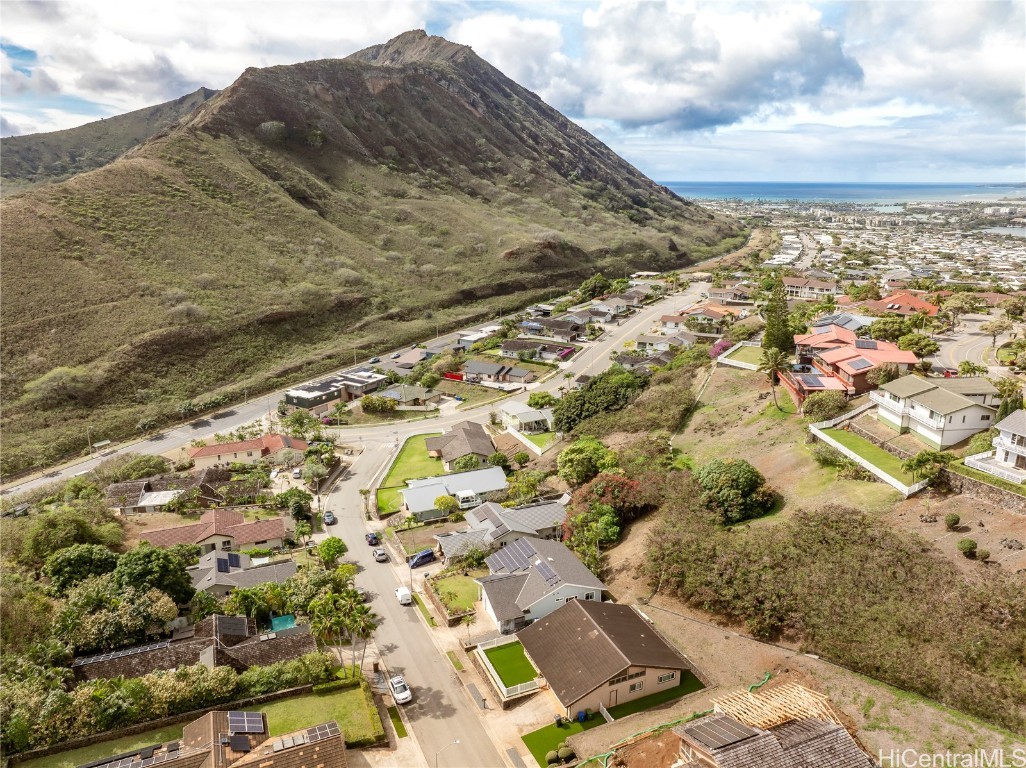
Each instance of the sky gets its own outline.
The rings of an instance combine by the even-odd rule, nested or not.
[[[59,130],[176,98],[203,86],[219,89],[230,85],[244,69],[342,56],[418,28],[466,45],[605,142],[649,176],[660,181],[1026,182],[1026,0],[803,2],[705,0],[486,1],[462,0],[246,0],[0,0],[0,133],[4,136]]]

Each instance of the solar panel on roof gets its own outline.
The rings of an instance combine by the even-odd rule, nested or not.
[[[823,385],[821,378],[819,376],[811,374],[797,374],[797,378],[801,381],[804,386],[808,388],[821,388]]]
[[[539,560],[534,566],[536,571],[540,574],[548,586],[550,586],[556,582],[560,581],[560,577],[555,572],[548,563],[543,560]]]
[[[705,722],[700,721],[687,727],[687,732],[694,738],[711,749],[718,749],[750,738],[759,734],[755,730],[729,717],[721,716],[710,718]]]
[[[878,345],[876,340],[868,339],[856,339],[855,344],[856,348],[865,349],[877,349]]]
[[[239,554],[235,553],[228,553],[228,560],[230,567],[237,568],[241,568],[241,559]]]
[[[338,724],[334,721],[317,725],[311,728],[306,731],[306,738],[308,743],[313,743],[331,737],[340,736],[341,732]]]
[[[216,569],[218,573],[230,573],[229,561],[224,558],[216,558]]]
[[[96,655],[79,658],[73,661],[71,667],[76,667],[137,654],[167,647],[170,641],[161,641],[153,643],[147,644]]]
[[[244,734],[233,734],[230,738],[230,747],[233,751],[243,753],[252,751],[251,748],[249,738]]]
[[[872,363],[862,358],[857,358],[849,362],[850,367],[855,370],[862,370],[867,368],[872,367]]]

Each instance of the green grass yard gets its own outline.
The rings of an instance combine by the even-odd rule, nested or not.
[[[396,734],[397,738],[404,738],[408,736],[408,733],[396,706],[391,706],[386,709]]]
[[[833,428],[828,428],[821,431],[868,461],[892,477],[907,485],[912,485],[915,481],[910,473],[902,471],[902,460],[865,439],[850,432]]]
[[[546,432],[532,435],[525,435],[526,438],[544,452],[549,447],[556,441],[556,434],[553,432]]]
[[[1015,484],[995,476],[966,466],[961,459],[948,464],[948,469],[956,473],[979,481],[1021,496],[1026,496],[1026,486]]]
[[[522,645],[518,642],[511,643],[486,649],[485,654],[495,669],[504,685],[510,687],[534,680],[538,673],[526,656]]]
[[[400,490],[405,488],[406,480],[444,474],[445,470],[441,459],[429,457],[425,445],[426,438],[440,434],[436,432],[411,436],[403,445],[382,482],[377,494],[378,510],[383,513],[387,513],[397,511],[401,502]]]
[[[743,346],[728,356],[728,359],[751,364],[758,365],[761,363],[763,351],[761,347],[755,347]]]
[[[471,573],[467,577],[460,574],[445,577],[432,582],[435,591],[451,613],[460,613],[473,610],[474,604],[478,599],[480,587],[473,579],[477,576],[487,575],[487,570]],[[446,601],[442,595],[447,592],[453,593],[454,597],[451,601]]]
[[[597,713],[590,720],[586,720],[583,724],[573,721],[558,727],[553,724],[544,727],[522,736],[523,741],[541,768],[547,768],[545,757],[548,752],[557,749],[558,745],[570,737],[587,730],[605,724],[605,720]]]
[[[266,713],[272,737],[335,719],[345,733],[347,743],[370,741],[381,738],[384,733],[380,718],[371,698],[361,687],[323,694],[311,694],[277,701],[262,706],[250,707],[246,711],[260,711]],[[184,724],[145,732],[133,736],[107,741],[18,764],[30,768],[70,768],[106,757],[157,744],[180,739]]]

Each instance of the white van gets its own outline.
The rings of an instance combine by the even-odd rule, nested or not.
[[[406,586],[401,586],[395,589],[395,594],[400,605],[411,605],[413,601],[411,592]]]

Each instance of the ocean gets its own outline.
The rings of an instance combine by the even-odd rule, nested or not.
[[[1007,183],[954,184],[916,183],[815,183],[779,182],[695,182],[665,181],[660,183],[686,199],[732,199],[773,201],[796,200],[823,202],[874,204],[892,204],[908,202],[980,202],[997,201],[1008,198],[1021,199],[1026,195],[1026,185]]]

